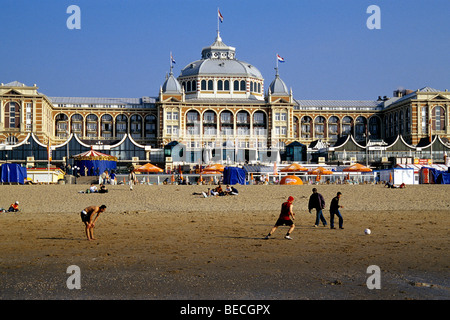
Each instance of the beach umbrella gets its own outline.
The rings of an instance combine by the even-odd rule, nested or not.
[[[348,167],[343,169],[344,172],[372,172],[372,169],[369,168],[365,166],[358,163],[356,163]]]
[[[224,170],[224,166],[220,164],[213,164],[211,165],[210,165],[203,169],[203,171],[218,171],[223,172]]]
[[[315,175],[325,175],[334,173],[332,171],[322,167],[317,167],[319,168],[315,168],[308,171],[308,174]]]
[[[135,169],[135,171],[143,173],[162,173],[163,171],[164,170],[150,163],[148,163]]]
[[[292,164],[286,167],[281,169],[280,171],[283,172],[293,172],[304,171],[308,171],[308,169],[304,167],[297,163],[292,163]]]
[[[303,185],[303,182],[299,177],[291,175],[290,175],[283,177],[280,182],[281,185]]]

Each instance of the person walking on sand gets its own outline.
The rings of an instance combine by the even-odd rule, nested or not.
[[[295,219],[295,215],[293,212],[293,204],[294,198],[291,196],[289,196],[288,200],[282,204],[280,215],[274,226],[270,231],[269,234],[263,239],[269,239],[279,226],[285,225],[290,227],[285,237],[285,239],[291,240],[293,239],[289,236],[293,231],[295,227],[294,221]]]
[[[339,201],[342,194],[341,192],[337,192],[337,193],[336,197],[333,198],[330,205],[330,228],[332,229],[336,229],[334,226],[334,217],[336,214],[339,220],[339,228],[342,229],[343,229],[343,219],[341,214],[339,210],[339,208],[343,208],[343,206],[339,205]]]
[[[82,221],[85,225],[85,229],[86,235],[88,240],[95,240],[93,230],[95,226],[95,224],[101,213],[105,212],[106,208],[105,204],[100,206],[101,207],[95,206],[90,206],[81,211],[81,217]],[[95,219],[94,217],[95,214]]]
[[[309,212],[310,214],[312,209],[316,209],[316,216],[315,227],[319,226],[320,220],[323,224],[325,228],[327,224],[327,222],[323,215],[323,210],[325,207],[325,201],[323,197],[320,193],[318,193],[316,188],[312,189],[313,194],[310,196],[308,206]]]

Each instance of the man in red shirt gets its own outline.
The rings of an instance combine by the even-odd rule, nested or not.
[[[288,200],[282,204],[281,211],[280,215],[274,226],[269,233],[264,239],[269,239],[269,238],[275,231],[279,226],[285,225],[290,227],[285,237],[285,239],[292,240],[290,236],[291,232],[294,230],[295,226],[294,222],[295,218],[295,214],[293,212],[293,204],[294,198],[291,196],[289,196]]]

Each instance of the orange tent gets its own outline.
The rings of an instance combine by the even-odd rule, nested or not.
[[[356,163],[348,167],[343,169],[344,172],[370,172],[373,170],[365,166],[358,163]]]
[[[282,172],[291,172],[304,171],[308,171],[308,169],[304,167],[297,163],[292,163],[292,164],[280,170]]]
[[[282,178],[280,182],[281,185],[303,185],[303,181],[298,177],[297,176],[293,176],[289,175]]]
[[[203,171],[222,171],[220,172],[224,171],[224,166],[220,164],[212,164],[214,165],[210,165],[203,169]]]
[[[135,169],[135,171],[143,173],[160,173],[164,172],[164,170],[156,166],[151,164],[152,163],[148,163],[144,165]]]
[[[312,169],[308,171],[308,174],[315,175],[325,175],[334,173],[332,171],[322,167],[317,167],[319,168]]]

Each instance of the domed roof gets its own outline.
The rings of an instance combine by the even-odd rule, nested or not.
[[[172,72],[171,71],[169,75],[167,78],[162,87],[162,92],[167,93],[181,93],[182,91],[181,86],[177,79],[174,77]]]
[[[275,78],[269,86],[269,90],[270,94],[275,95],[289,95],[289,92],[287,87],[283,80],[279,77],[278,73],[277,72]]]
[[[243,77],[253,77],[263,79],[261,72],[254,66],[246,62],[235,59],[235,48],[226,45],[222,40],[218,32],[215,42],[210,46],[202,49],[202,59],[192,62],[186,66],[181,71],[180,77],[203,75],[223,75]]]
[[[253,77],[263,79],[261,72],[257,68],[250,64],[236,59],[201,59],[193,62],[186,66],[181,72],[180,77],[190,76],[197,75],[227,75],[232,76]]]

